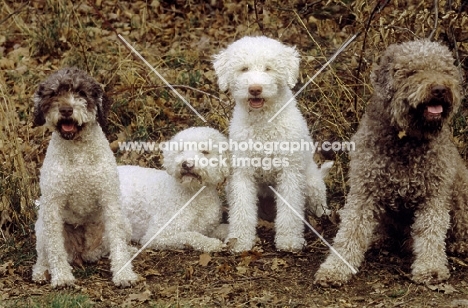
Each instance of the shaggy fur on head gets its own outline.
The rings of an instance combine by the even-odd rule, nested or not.
[[[144,245],[156,234],[160,232],[147,247],[155,249],[184,249],[187,245],[194,249],[207,252],[220,250],[223,246],[222,240],[227,236],[227,225],[220,225],[222,209],[216,186],[223,182],[229,173],[229,162],[226,150],[222,151],[218,145],[222,142],[226,144],[228,139],[216,130],[208,127],[193,127],[180,132],[173,137],[165,146],[163,151],[165,171],[135,166],[118,166],[121,187],[123,211],[132,223],[132,239]],[[204,185],[205,187],[171,223],[164,227],[171,219]],[[185,148],[170,148],[176,144],[185,145]],[[212,147],[206,147],[210,143]],[[211,164],[205,163],[211,160]]]
[[[411,236],[414,259],[412,266],[412,279],[418,283],[437,283],[449,277],[446,252],[446,239],[451,252],[467,253],[468,219],[467,208],[468,174],[463,161],[451,140],[450,121],[461,100],[460,76],[450,52],[446,47],[434,42],[419,40],[390,46],[382,56],[379,64],[373,70],[371,78],[375,91],[353,140],[357,151],[350,153],[351,161],[349,175],[350,189],[345,206],[340,210],[341,223],[333,247],[355,268],[359,267],[375,233],[380,234],[390,228],[398,228],[401,234]],[[351,270],[332,252],[315,275],[317,284],[338,286],[349,280],[352,275]]]
[[[99,123],[104,123],[108,105],[104,103],[103,92],[98,83],[84,72],[73,67],[57,71],[40,84],[34,96],[35,108],[35,124],[40,125],[45,124],[54,129],[41,171],[40,184],[41,196],[37,222],[35,227],[36,237],[37,261],[33,268],[33,281],[44,281],[50,273],[52,287],[73,285],[74,279],[69,262],[81,263],[95,261],[110,252],[113,281],[117,286],[127,286],[136,281],[137,277],[130,265],[118,274],[117,273],[130,258],[130,252],[126,242],[130,240],[130,226],[125,222],[120,209],[120,196],[117,169],[115,159]]]
[[[76,68],[65,68],[54,73],[38,86],[33,98],[34,102],[34,124],[37,126],[46,125],[60,133],[64,139],[73,139],[78,136],[87,122],[94,123],[96,119],[102,129],[106,129],[108,112],[111,103],[98,83],[83,71]]]
[[[262,37],[245,37],[233,43],[215,56],[214,65],[220,90],[229,90],[236,102],[229,130],[230,141],[239,143],[251,141],[255,143],[265,144],[269,142],[312,142],[305,120],[297,107],[294,98],[287,106],[271,123],[267,121],[293,97],[291,90],[296,83],[299,71],[299,55],[294,47],[289,47],[273,39]],[[306,202],[317,216],[329,212],[326,203],[326,190],[323,178],[332,164],[328,164],[320,170],[313,160],[313,151],[296,151],[292,153],[286,150],[276,149],[269,153],[263,151],[233,149],[232,153],[233,175],[228,179],[227,194],[229,205],[229,239],[237,239],[232,247],[234,251],[250,250],[254,245],[256,234],[258,197],[265,198],[272,197],[276,198],[276,233],[275,242],[278,250],[301,250],[305,242],[303,237],[304,225],[299,216],[304,216],[304,206]],[[261,166],[240,167],[238,161],[245,159],[253,163],[261,161]],[[274,194],[268,186],[273,186],[292,208]],[[265,160],[276,161],[276,165],[265,168],[264,164]]]

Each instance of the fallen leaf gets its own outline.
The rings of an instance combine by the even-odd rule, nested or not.
[[[127,297],[132,301],[133,300],[139,301],[137,302],[145,302],[149,300],[151,296],[151,291],[147,290],[146,290],[144,292],[137,294],[131,294]]]
[[[0,266],[0,275],[4,275],[13,265],[13,261],[11,260],[8,261]]]
[[[199,256],[199,264],[204,267],[208,265],[208,264],[211,260],[212,259],[210,255],[204,253]]]
[[[231,271],[232,269],[232,268],[229,264],[225,263],[222,264],[217,267],[217,269],[218,271],[223,273],[225,274]]]
[[[161,276],[161,273],[159,271],[152,268],[149,269],[144,272],[145,276],[145,277],[156,276]]]
[[[287,267],[287,262],[285,260],[278,258],[274,258],[271,267],[271,269],[275,271],[279,269],[280,266],[285,267]]]
[[[194,271],[193,267],[191,265],[189,266],[185,269],[185,279],[187,280],[191,280],[193,275]]]
[[[445,294],[452,294],[459,291],[455,289],[452,285],[444,283],[440,283],[442,284],[432,285],[427,285],[427,287],[431,290],[440,292],[441,291]]]
[[[126,300],[121,306],[124,307],[134,307],[136,303],[143,303],[149,301],[149,300],[151,296],[151,291],[147,290],[144,291],[144,292],[137,294],[130,294]]]

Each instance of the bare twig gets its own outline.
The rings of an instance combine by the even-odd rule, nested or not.
[[[434,0],[434,26],[432,31],[428,38],[428,39],[432,41],[436,32],[438,25],[438,0]]]
[[[11,17],[16,14],[20,13],[23,9],[24,7],[29,6],[30,2],[31,1],[28,1],[24,4],[18,9],[11,13],[3,19],[0,21],[0,25],[10,18]]]
[[[391,0],[379,0],[372,11],[367,21],[364,33],[363,43],[359,57],[358,64],[356,71],[355,78],[358,83],[359,81],[359,77],[361,70],[363,60],[363,56],[366,44],[368,32],[370,27],[370,25],[376,14],[380,12],[390,1]],[[357,105],[358,95],[356,90],[354,98],[354,109],[357,115]]]
[[[256,19],[256,23],[257,23],[263,35],[265,35],[263,26],[262,22],[260,22],[257,9],[257,0],[254,0],[254,10]]]
[[[212,94],[192,87],[185,85],[170,85],[174,88],[183,88],[198,92],[215,99],[227,106],[229,106],[232,104],[229,102],[227,102],[216,96]],[[154,90],[158,89],[163,88],[168,88],[168,86],[162,85],[160,86],[142,86],[138,88],[141,89]],[[117,91],[111,91],[111,94],[115,95],[116,94],[124,92],[127,92],[129,88],[127,86],[125,89],[121,89]]]

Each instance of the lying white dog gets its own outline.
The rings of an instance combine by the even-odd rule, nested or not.
[[[165,146],[163,151],[165,171],[135,166],[118,166],[122,199],[123,211],[132,224],[132,240],[145,244],[158,233],[147,247],[155,249],[181,249],[188,245],[194,249],[207,252],[220,250],[224,245],[222,241],[227,235],[227,228],[225,224],[221,225],[222,207],[216,188],[218,184],[223,182],[229,173],[229,161],[223,148],[218,146],[220,142],[227,143],[226,137],[216,130],[208,127],[193,127],[180,132],[173,137]],[[189,202],[188,206],[182,209]]]
[[[275,241],[277,249],[290,251],[302,249],[304,242],[304,225],[300,217],[304,216],[304,206],[306,202],[317,216],[329,212],[326,202],[326,189],[323,179],[333,163],[328,163],[319,170],[313,159],[312,148],[292,150],[293,146],[312,143],[306,122],[297,107],[291,91],[297,80],[299,72],[299,56],[295,48],[286,46],[275,40],[262,36],[260,37],[245,37],[233,43],[226,49],[215,56],[214,68],[218,77],[218,85],[223,92],[229,89],[236,102],[229,130],[230,142],[237,143],[248,142],[258,146],[244,150],[240,147],[231,149],[231,162],[233,169],[233,176],[228,180],[227,195],[229,206],[229,232],[228,239],[237,239],[233,247],[234,251],[250,250],[253,246],[256,234],[258,196],[271,196],[274,192],[267,186],[272,186],[282,198],[275,195],[277,212],[275,222],[276,234]],[[287,105],[280,113],[275,115],[286,103]],[[277,146],[270,151],[272,144]]]

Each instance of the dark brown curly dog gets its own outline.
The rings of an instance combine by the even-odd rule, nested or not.
[[[451,140],[450,122],[461,101],[460,75],[449,49],[435,42],[420,40],[390,46],[382,56],[379,65],[374,68],[371,78],[375,92],[357,131],[353,138],[356,150],[350,154],[351,161],[349,175],[350,189],[345,206],[340,211],[341,223],[334,242],[335,250],[355,268],[359,267],[374,235],[390,223],[410,230],[414,259],[412,266],[412,279],[418,283],[436,283],[449,278],[446,251],[446,241],[449,237],[449,250],[462,253],[466,252],[468,235],[468,214],[467,210],[468,173],[464,163]],[[315,282],[321,285],[339,286],[352,277],[352,270],[334,254],[330,254],[315,275]]]

